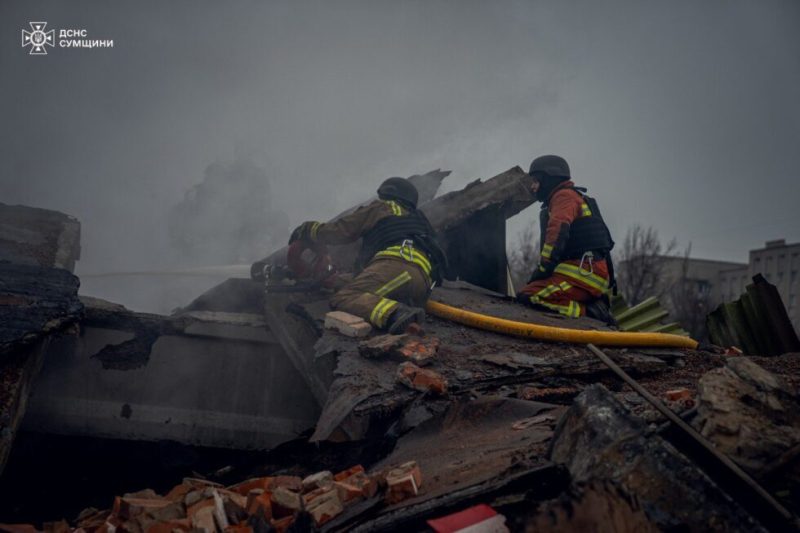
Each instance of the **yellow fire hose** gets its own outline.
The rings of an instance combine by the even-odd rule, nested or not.
[[[457,308],[435,301],[429,300],[426,309],[432,315],[468,326],[503,334],[536,339],[545,341],[612,346],[645,347],[663,347],[697,349],[698,342],[688,337],[678,335],[661,333],[579,330],[521,322],[481,314]]]

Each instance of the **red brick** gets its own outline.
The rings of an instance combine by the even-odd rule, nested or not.
[[[329,471],[321,471],[306,477],[302,481],[302,488],[303,492],[309,492],[317,489],[324,488],[326,489],[331,487],[333,483],[333,474]]]
[[[10,524],[0,523],[0,531],[10,533],[40,533],[33,525],[27,524]]]
[[[116,515],[125,520],[133,518],[147,511],[155,511],[168,506],[174,503],[169,500],[163,499],[147,499],[127,497],[118,498],[118,505],[115,500]]]
[[[273,491],[280,487],[282,487],[295,492],[300,492],[302,489],[302,479],[297,476],[276,476],[269,478],[270,480],[266,490]]]
[[[192,528],[207,532],[208,533],[214,533],[217,528],[214,516],[214,508],[212,502],[212,506],[208,506],[200,509],[191,517]]]
[[[288,516],[292,516],[303,507],[303,502],[302,498],[299,494],[284,487],[278,487],[272,492],[271,497],[272,510],[275,517],[280,518]]]
[[[239,494],[246,497],[252,489],[256,489],[267,490],[273,478],[269,477],[260,477],[258,478],[252,478],[228,487],[228,490]]]
[[[447,380],[437,372],[427,369],[423,369],[412,363],[406,362],[400,364],[395,378],[401,383],[411,388],[424,392],[430,391],[439,394],[445,394],[447,390]]]
[[[317,526],[322,525],[339,515],[344,509],[337,490],[332,487],[327,490],[323,491],[309,502],[306,509],[308,513],[312,515]]]
[[[181,484],[176,486],[167,493],[164,498],[173,501],[183,501],[186,495],[194,489],[190,484]]]
[[[371,325],[361,318],[341,311],[333,311],[326,314],[324,325],[326,329],[335,329],[344,335],[351,337],[363,337],[368,335],[372,329]]]
[[[419,489],[422,484],[422,478],[420,469],[415,461],[411,461],[403,464],[389,471],[385,477],[387,485],[386,500],[389,504],[397,503],[406,499],[414,497],[419,494]]]
[[[402,358],[410,361],[418,365],[423,366],[431,363],[434,359],[439,349],[440,343],[439,339],[435,337],[410,337],[397,351],[398,355]]]
[[[172,533],[173,530],[188,531],[192,528],[191,520],[186,518],[182,519],[178,519],[166,521],[159,521],[149,526],[145,531],[145,533]]]
[[[252,489],[247,497],[246,506],[246,511],[248,515],[256,515],[260,508],[263,512],[266,519],[272,518],[272,512],[271,493],[267,492],[262,489]]]
[[[344,471],[338,473],[333,476],[334,481],[342,481],[350,477],[355,474],[362,473],[366,473],[362,465],[356,465]]]
[[[420,336],[424,336],[425,334],[424,328],[420,324],[413,322],[406,328],[405,333],[411,335]]]
[[[236,525],[230,525],[224,529],[224,533],[253,533],[252,527],[246,524],[238,524]]]
[[[677,401],[687,399],[691,399],[692,396],[690,391],[685,388],[675,389],[666,391],[664,395],[667,400],[672,401]]]
[[[290,516],[279,519],[274,519],[270,521],[270,525],[275,529],[276,533],[285,533],[294,521],[294,516]]]
[[[186,514],[187,518],[193,518],[196,513],[203,509],[208,508],[214,508],[214,498],[205,498],[192,505],[187,507]]]

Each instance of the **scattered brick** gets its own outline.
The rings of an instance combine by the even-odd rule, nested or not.
[[[422,483],[422,478],[420,469],[415,461],[410,461],[390,470],[385,477],[387,488],[385,499],[387,503],[392,504],[400,502],[406,499],[414,497],[419,494],[419,488]]]
[[[192,518],[196,513],[205,508],[214,507],[214,502],[213,498],[206,498],[197,502],[192,505],[187,507],[186,514],[187,518]]]
[[[404,334],[400,335],[385,334],[373,337],[359,343],[358,349],[361,356],[369,359],[391,356],[401,347],[409,336]]]
[[[246,497],[252,489],[258,489],[267,490],[273,478],[267,477],[260,477],[258,478],[252,478],[228,487],[228,490],[239,494]]]
[[[337,516],[343,511],[343,507],[338,491],[332,487],[322,492],[309,502],[306,510],[313,518],[317,526],[321,526]]]
[[[133,518],[147,511],[154,511],[173,504],[174,502],[161,498],[155,499],[138,498],[125,496],[115,498],[114,509],[114,514],[125,520]]]
[[[420,336],[420,337],[425,335],[425,331],[423,327],[419,324],[415,322],[413,322],[406,328],[405,333],[411,335]]]
[[[665,398],[669,401],[677,401],[687,399],[691,399],[692,395],[688,389],[684,388],[680,388],[678,389],[669,390],[664,393]]]
[[[303,507],[303,501],[301,495],[283,487],[278,487],[271,494],[272,511],[274,516],[278,518],[282,518],[288,516],[292,516]]]
[[[447,380],[437,372],[427,369],[423,369],[412,363],[408,362],[404,362],[399,365],[396,377],[397,381],[413,389],[425,392],[431,391],[437,394],[445,394],[447,391]]]
[[[354,475],[360,473],[366,473],[362,465],[357,465],[338,473],[333,476],[334,481],[341,481],[345,480]]]
[[[461,511],[436,519],[428,520],[427,523],[436,533],[453,533],[461,531],[464,532],[468,531],[477,533],[482,532],[491,532],[495,533],[508,532],[509,530],[505,524],[506,520],[505,516],[497,513],[494,509],[487,505],[480,504]]]
[[[364,337],[368,335],[372,329],[371,325],[359,317],[340,311],[332,311],[326,314],[324,324],[326,329],[335,329],[344,335],[351,337]]]
[[[192,528],[208,533],[213,533],[217,531],[214,515],[213,501],[212,505],[199,509],[191,518]]]
[[[193,490],[192,486],[188,484],[181,483],[169,491],[164,497],[166,499],[177,502],[184,500],[187,494]]]
[[[290,516],[291,517],[285,517],[281,519],[273,519],[269,524],[275,529],[276,533],[285,533],[294,522],[294,518]]]
[[[224,529],[224,533],[255,533],[252,527],[246,524],[237,524],[235,525],[230,525]]]
[[[333,483],[333,474],[329,471],[322,471],[311,475],[302,480],[302,489],[304,493],[307,492],[322,488],[329,489]]]
[[[146,528],[145,533],[171,533],[176,530],[181,531],[187,531],[191,530],[192,526],[191,520],[184,518],[171,520],[156,522]]]
[[[261,509],[266,519],[272,519],[272,513],[271,494],[261,489],[252,489],[247,497],[246,506],[246,513],[249,515],[256,515]]]
[[[273,491],[281,486],[291,491],[298,492],[302,491],[302,479],[297,476],[276,476],[269,478],[270,481],[266,490]]]
[[[435,337],[411,337],[399,348],[398,353],[403,359],[408,360],[420,366],[428,365],[435,358],[440,346],[440,340]]]
[[[0,531],[11,533],[40,533],[33,525],[27,524],[10,524],[0,523]]]

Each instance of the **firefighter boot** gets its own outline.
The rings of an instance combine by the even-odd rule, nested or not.
[[[421,308],[408,306],[401,303],[390,316],[387,323],[387,329],[389,334],[399,334],[404,333],[408,326],[415,322],[419,323],[423,321],[425,316],[425,311]]]
[[[610,326],[616,327],[618,325],[610,310],[610,306],[605,295],[586,304],[586,314],[587,316],[604,322]]]

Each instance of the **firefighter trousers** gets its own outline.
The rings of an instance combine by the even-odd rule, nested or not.
[[[428,277],[418,265],[402,259],[388,258],[378,258],[372,260],[363,271],[333,295],[330,301],[332,308],[344,311],[363,318],[379,329],[385,329],[388,319],[400,303],[412,306],[424,308],[430,292],[430,282]]]
[[[569,317],[575,318],[586,315],[586,304],[598,299],[608,290],[608,274],[605,261],[596,264],[591,272],[570,261],[559,264],[550,277],[531,282],[522,289],[519,296],[530,304],[541,306]]]

